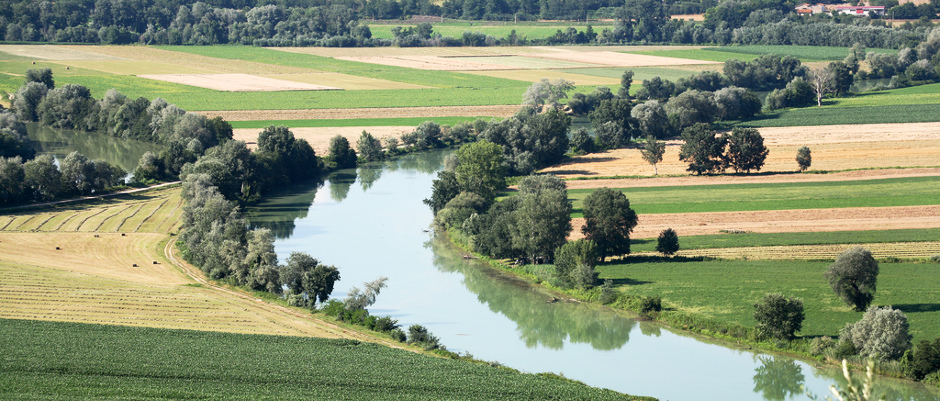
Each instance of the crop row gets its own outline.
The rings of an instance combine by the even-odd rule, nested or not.
[[[117,206],[99,205],[86,208],[73,207],[59,208],[10,215],[0,216],[0,231],[39,232],[73,232],[77,231],[92,232],[167,232],[177,224],[177,219],[172,218],[180,212],[181,200],[177,192],[163,192],[140,201],[127,201]]]

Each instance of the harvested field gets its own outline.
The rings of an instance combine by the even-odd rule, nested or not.
[[[129,234],[123,237],[112,233],[97,239],[90,233],[0,233],[0,318],[45,320],[245,333],[335,337],[346,336],[339,330],[305,316],[296,316],[282,311],[280,307],[195,285],[191,279],[163,258],[161,242],[167,238],[165,234]],[[53,244],[62,244],[62,250],[55,250]]]
[[[361,126],[359,127],[314,127],[292,128],[291,131],[297,139],[305,139],[314,149],[318,155],[326,155],[329,147],[329,142],[332,137],[340,135],[348,139],[350,145],[354,148],[363,130],[367,131],[379,140],[389,137],[399,137],[403,134],[414,130],[415,126],[379,126],[373,127]],[[257,146],[256,142],[261,129],[234,129],[234,139],[244,141],[253,149]]]
[[[663,229],[672,228],[679,234],[680,238],[684,235],[705,235],[720,234],[724,231],[735,230],[760,233],[797,232],[853,231],[928,228],[940,228],[940,205],[883,207],[879,208],[846,208],[734,212],[657,214],[640,214],[638,224],[631,237],[638,238],[656,238]],[[584,224],[584,218],[572,219],[573,228],[571,238],[583,238],[580,229]]]
[[[768,246],[756,247],[722,248],[689,250],[685,251],[681,250],[675,255],[686,257],[708,257],[726,259],[767,260],[834,260],[837,256],[850,247],[859,246],[870,250],[875,258],[927,258],[940,253],[940,242],[908,242],[906,243],[875,243],[846,245],[842,244],[822,245]],[[657,255],[654,253],[646,253],[647,256]]]
[[[505,70],[522,69],[519,67],[515,67],[491,63],[465,61],[458,58],[448,58],[436,56],[397,56],[393,57],[385,56],[344,56],[335,58],[341,60],[399,67],[438,71],[471,71],[494,70]]]
[[[572,180],[566,181],[567,189],[588,189],[605,187],[612,188],[705,185],[770,183],[803,182],[842,181],[932,176],[940,176],[940,168],[909,168],[901,169],[858,170],[822,174],[805,174],[785,173],[770,175],[730,176],[726,175],[706,176],[684,176],[660,177],[586,180]]]
[[[509,46],[501,47],[426,47],[410,48],[388,47],[364,48],[297,47],[273,48],[273,49],[287,52],[309,54],[325,57],[333,57],[396,56],[421,55],[434,56],[483,56],[506,55],[526,55],[534,53],[556,52],[589,52],[596,51],[596,47],[588,46],[519,46],[513,47]],[[677,50],[700,49],[704,46],[634,46],[626,45],[624,46],[605,46],[604,48],[613,52],[638,51]]]
[[[263,77],[280,80],[306,83],[319,85],[328,82],[330,86],[346,90],[367,90],[390,89],[427,89],[432,87],[426,86],[380,79],[362,77],[338,73],[310,73],[306,74],[290,74],[260,75]]]
[[[215,70],[203,69],[185,65],[160,62],[132,60],[70,60],[66,61],[53,61],[55,63],[73,68],[80,68],[119,75],[133,75],[142,76],[145,74],[206,74],[213,73]]]
[[[105,200],[60,207],[42,209],[38,211],[4,215],[0,215],[0,232],[65,232],[130,233],[169,233],[178,229],[182,203],[179,188],[145,192],[131,195],[123,195]]]
[[[341,90],[341,88],[263,77],[245,74],[160,74],[156,75],[139,75],[139,77],[144,78],[216,90],[223,91],[291,91],[322,90]]]
[[[510,79],[529,82],[537,82],[543,79],[564,79],[572,82],[576,85],[620,85],[620,79],[608,77],[579,74],[577,69],[569,72],[554,70],[527,70],[489,71],[471,71],[466,73],[477,75],[481,75],[498,78]]]
[[[301,74],[321,71],[304,68],[262,63],[242,60],[237,62],[188,53],[165,50],[151,47],[135,46],[109,46],[69,45],[67,49],[94,53],[115,58],[163,63],[167,63],[196,68],[217,73],[235,73],[259,75],[274,74]]]
[[[812,152],[812,165],[809,171],[818,170],[827,171],[868,168],[903,167],[932,167],[940,165],[940,123],[911,123],[907,124],[881,124],[838,126],[767,128],[759,129],[770,152],[761,171],[793,172],[798,168],[794,158],[798,148],[804,145],[809,146]],[[583,176],[618,176],[652,175],[653,167],[643,160],[638,149],[617,149],[612,151],[576,157],[565,163],[542,170],[567,178]],[[663,161],[658,164],[659,174],[672,175],[687,174],[687,164],[680,161],[678,155],[682,142],[678,140],[669,140]]]
[[[626,67],[664,66],[687,65],[720,64],[715,62],[667,57],[621,53],[613,51],[595,51],[591,52],[563,52],[541,53],[530,55],[536,57],[593,64]]]
[[[505,118],[514,115],[519,109],[520,105],[493,105],[491,106],[457,106],[423,107],[366,108],[350,109],[318,109],[296,110],[244,110],[222,111],[197,111],[196,113],[212,118],[219,116],[228,121],[286,120],[321,119],[351,119],[374,118],[378,116],[385,118],[438,117],[464,117],[487,116]]]
[[[476,62],[490,64],[495,64],[510,67],[524,69],[551,69],[574,68],[583,68],[594,67],[594,64],[588,64],[584,63],[525,56],[476,56],[474,57],[447,57],[445,58],[463,62]]]
[[[70,46],[30,45],[0,45],[0,51],[21,57],[26,57],[44,60],[116,60],[120,58],[114,56],[100,53],[87,51]]]

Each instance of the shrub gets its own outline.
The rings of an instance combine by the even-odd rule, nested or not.
[[[837,345],[834,351],[833,356],[838,359],[844,359],[857,354],[858,352],[853,342],[841,338]]]
[[[679,241],[677,233],[672,228],[668,228],[659,234],[657,241],[656,251],[666,256],[674,255],[679,249]]]
[[[901,360],[904,375],[915,380],[924,380],[929,374],[940,372],[940,338],[936,338],[933,342],[926,340],[922,340],[915,349],[910,350],[906,352]]]
[[[391,338],[399,342],[406,342],[407,338],[405,333],[401,330],[401,329],[397,328],[393,330],[390,333]]]
[[[601,291],[597,301],[605,305],[613,302],[617,299],[619,294],[612,288],[613,281],[609,279],[605,279],[603,284],[600,288]]]
[[[833,348],[836,344],[832,338],[828,336],[823,336],[821,337],[817,337],[812,340],[810,344],[810,353],[815,356],[819,356],[825,354],[828,350]]]
[[[757,321],[757,331],[763,336],[781,340],[791,340],[797,331],[801,330],[803,321],[805,317],[802,299],[790,298],[780,294],[768,294],[755,305],[754,317]]]
[[[896,359],[902,356],[906,350],[911,349],[911,336],[908,332],[909,326],[906,316],[899,310],[892,309],[889,305],[885,307],[872,307],[867,310],[859,322],[847,324],[840,333],[840,341],[849,341],[853,343],[860,355],[886,360]]]
[[[387,332],[397,329],[399,326],[397,320],[392,318],[389,316],[386,316],[375,319],[374,331]]]
[[[429,351],[440,347],[439,340],[438,338],[434,336],[423,326],[415,324],[409,327],[407,342],[410,344],[418,345]]]
[[[644,297],[640,303],[640,313],[647,315],[653,312],[658,312],[662,311],[662,304],[660,296]]]
[[[930,260],[937,263],[940,263],[940,254],[938,254],[931,257]]]

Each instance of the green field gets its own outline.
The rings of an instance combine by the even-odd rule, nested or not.
[[[292,128],[313,127],[348,127],[363,126],[367,127],[372,126],[417,126],[426,121],[432,121],[442,125],[454,125],[465,122],[471,122],[478,119],[482,119],[489,122],[494,117],[477,116],[479,117],[418,117],[396,118],[373,118],[351,119],[320,119],[298,120],[264,120],[242,121],[231,121],[230,123],[235,129],[244,128],[253,128],[262,129],[268,126],[273,125],[277,126],[282,125]]]
[[[236,334],[17,320],[0,320],[0,349],[5,357],[0,361],[0,397],[6,400],[63,399],[206,399],[261,400],[305,399],[346,400],[392,400],[435,399],[440,400],[601,399],[620,400],[636,398],[545,375],[521,374],[511,370],[423,355],[370,343],[312,338]]]
[[[779,45],[754,45],[750,46],[738,46],[710,47],[701,49],[645,51],[630,52],[633,53],[669,57],[674,57],[710,61],[722,62],[732,59],[747,61],[755,59],[762,55],[769,54],[788,55],[796,57],[805,62],[842,60],[847,56],[849,48],[836,47]],[[896,53],[897,50],[872,48],[873,49],[865,49],[869,52],[890,53]]]
[[[801,333],[803,336],[836,335],[845,324],[860,319],[862,313],[853,311],[834,295],[822,274],[830,263],[791,261],[737,261],[731,260],[684,262],[667,261],[638,262],[627,259],[627,263],[602,265],[597,268],[601,279],[613,279],[620,289],[628,294],[649,296],[661,295],[667,309],[671,308],[722,321],[753,327],[753,305],[767,293],[778,292],[803,299],[806,316]],[[940,331],[940,281],[936,280],[939,265],[935,263],[881,263],[874,305],[891,305],[907,314],[914,341],[936,338]]]
[[[815,232],[789,233],[750,233],[688,236],[680,237],[680,245],[682,250],[745,247],[839,244],[874,243],[905,242],[940,241],[940,229],[901,229],[895,230]],[[631,252],[655,252],[656,244],[656,238],[632,239]]]
[[[735,123],[734,126],[747,127],[778,127],[834,125],[869,124],[893,124],[927,122],[940,122],[940,103],[935,104],[906,104],[882,106],[840,107],[811,107],[785,110],[763,114],[756,117],[752,120]]]
[[[709,51],[704,49],[683,49],[679,50],[666,50],[644,51],[632,51],[628,53],[666,57],[681,58],[706,61],[723,62],[733,59],[737,59],[743,61],[749,61],[757,58],[760,55],[742,53]]]
[[[536,39],[542,39],[552,36],[559,30],[564,31],[569,27],[574,27],[580,31],[585,30],[588,24],[582,23],[567,22],[563,24],[524,23],[518,24],[503,24],[495,25],[465,22],[453,23],[432,23],[434,33],[438,33],[442,36],[460,38],[466,31],[483,33],[494,37],[505,38],[514,30],[519,38]],[[374,38],[393,39],[391,31],[395,26],[410,27],[416,27],[412,24],[371,24],[369,27]],[[603,22],[590,24],[595,32],[599,32],[606,28],[612,28],[611,24]]]
[[[657,76],[674,82],[680,78],[685,78],[700,72],[693,69],[678,67],[612,67],[608,68],[584,68],[565,70],[564,71],[578,74],[605,77],[620,79],[626,70],[634,72],[633,81],[641,81],[650,79]],[[632,91],[641,85],[633,85]],[[720,66],[716,66],[715,70],[720,71]]]
[[[707,185],[693,186],[628,188],[621,190],[630,201],[631,206],[638,214],[714,212],[861,207],[874,207],[932,205],[940,203],[940,177],[913,177],[891,179],[821,182]],[[573,202],[573,217],[582,217],[581,206],[584,198],[594,190],[588,189],[568,190],[568,196]]]

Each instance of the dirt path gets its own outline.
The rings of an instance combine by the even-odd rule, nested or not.
[[[785,173],[766,175],[740,176],[689,176],[621,179],[574,180],[566,181],[567,187],[571,189],[588,189],[605,187],[612,188],[675,186],[736,184],[807,182],[844,181],[932,176],[940,176],[940,168],[910,168],[904,169],[859,170],[824,174],[803,174]]]
[[[421,107],[379,108],[327,109],[286,110],[246,110],[224,111],[196,111],[195,113],[204,115],[210,118],[219,116],[228,121],[284,120],[324,119],[398,118],[433,117],[497,117],[504,118],[512,116],[519,110],[520,105],[492,105],[490,106],[455,106]]]
[[[705,235],[720,234],[722,230],[742,230],[748,232],[768,233],[787,232],[814,232],[930,228],[940,228],[940,205],[918,206],[867,208],[809,209],[768,211],[664,214],[643,214],[639,216],[639,223],[632,235],[633,238],[655,238],[663,229],[672,228],[680,235]],[[583,237],[580,230],[584,223],[584,218],[572,219],[573,230],[571,237],[575,239]]]
[[[164,253],[167,259],[189,277],[203,286],[222,293],[229,297],[233,297],[254,302],[256,307],[270,313],[290,316],[283,323],[288,326],[292,320],[301,319],[312,324],[315,328],[293,325],[289,327],[303,334],[316,337],[339,338],[347,338],[376,343],[397,348],[403,348],[397,344],[381,338],[354,331],[344,329],[337,325],[283,306],[270,303],[241,292],[235,291],[213,284],[206,279],[201,271],[190,264],[176,257],[172,239],[164,246]]]

